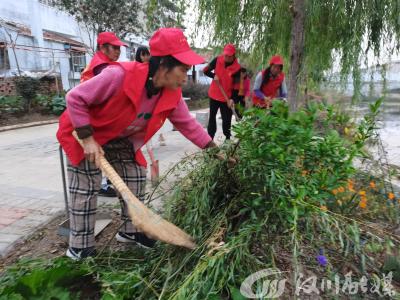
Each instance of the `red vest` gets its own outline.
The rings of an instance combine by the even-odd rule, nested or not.
[[[268,97],[275,98],[279,96],[278,93],[282,83],[284,81],[285,75],[282,71],[278,76],[275,77],[275,78],[271,76],[268,81],[267,84],[262,84],[261,89],[264,95]],[[259,107],[266,107],[266,104],[264,100],[257,97],[253,91],[253,104]],[[266,71],[266,70],[262,70],[262,77],[263,79]]]
[[[89,107],[90,123],[94,130],[93,137],[100,145],[104,145],[109,141],[116,138],[136,119],[137,109],[147,77],[148,71],[148,64],[143,64],[135,62],[119,63],[124,68],[125,72],[123,85],[120,90],[108,100],[102,104]],[[144,142],[145,143],[160,129],[169,115],[177,106],[182,96],[181,89],[173,90],[163,89],[162,94],[157,103],[147,127]],[[59,122],[59,128],[57,132],[57,138],[65,152],[72,165],[78,165],[84,158],[83,149],[71,134],[74,129],[69,117],[68,108],[61,116]],[[140,149],[136,149],[135,158],[137,163],[142,166],[146,167],[147,163]]]
[[[90,62],[86,67],[83,72],[82,72],[80,81],[81,83],[93,77],[94,77],[94,72],[93,72],[96,67],[103,64],[107,64],[114,63],[107,56],[100,51],[97,51]]]
[[[225,68],[225,63],[223,55],[217,57],[215,70],[215,74],[218,76],[220,84],[224,90],[228,98],[230,98],[232,93],[233,82],[232,75],[236,73],[241,67],[237,60],[237,59],[229,66]],[[223,102],[227,102],[220,90],[216,82],[213,80],[210,86],[208,93],[209,97],[216,100]]]

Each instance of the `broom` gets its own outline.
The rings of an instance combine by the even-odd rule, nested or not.
[[[216,83],[220,91],[223,95],[223,96],[228,103],[229,99],[225,91],[218,80],[215,80]],[[236,122],[237,121],[240,121],[240,119],[237,114],[234,107],[231,107],[231,109],[235,117]]]
[[[133,225],[139,230],[143,232],[150,237],[167,243],[192,249],[196,248],[193,238],[175,225],[165,220],[145,206],[130,190],[104,156],[101,156],[100,161],[100,169],[112,183],[123,199],[126,203],[128,208],[128,212],[131,218]],[[78,137],[74,130],[73,135],[83,147],[82,141]]]

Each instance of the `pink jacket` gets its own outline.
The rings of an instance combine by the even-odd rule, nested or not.
[[[73,125],[76,129],[90,124],[89,106],[101,104],[106,101],[120,89],[123,83],[124,75],[123,69],[117,65],[111,65],[106,68],[98,75],[72,89],[66,96],[66,100],[70,118]],[[184,100],[182,98],[176,108],[169,116],[169,119],[178,130],[188,139],[200,148],[204,148],[211,140],[211,138],[198,122],[192,117]],[[143,143],[137,140],[144,136],[143,132],[133,130],[134,134],[129,137],[134,144],[140,148]],[[143,96],[141,99],[141,105],[145,100],[144,107],[148,103],[146,102],[154,98],[149,99]],[[142,131],[146,128],[142,127]]]

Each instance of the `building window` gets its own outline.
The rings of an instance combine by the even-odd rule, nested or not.
[[[9,59],[8,54],[8,50],[5,42],[0,42],[0,70],[6,70],[10,69]]]
[[[86,66],[86,57],[84,52],[71,52],[70,61],[70,67],[71,71],[80,73]]]

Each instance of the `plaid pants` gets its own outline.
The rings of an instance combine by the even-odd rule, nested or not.
[[[92,163],[85,159],[77,166],[72,166],[68,161],[69,195],[70,234],[69,241],[69,246],[76,248],[85,248],[95,246],[95,239],[94,232],[96,216],[97,202],[97,195],[101,187],[102,174],[100,170]],[[135,162],[133,144],[127,139],[120,139],[111,141],[102,147],[106,158],[134,194],[142,201],[144,200],[146,179],[146,169],[140,166]],[[121,232],[132,233],[136,231],[129,218],[127,208],[125,203],[119,195],[121,206],[121,217],[124,223],[120,230]]]

